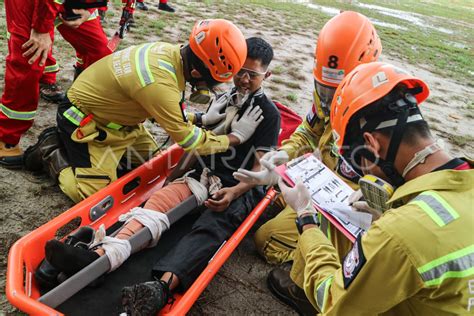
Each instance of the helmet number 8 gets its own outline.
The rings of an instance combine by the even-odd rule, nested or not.
[[[338,66],[338,57],[334,55],[330,55],[332,56],[329,56],[328,67],[331,68],[337,68]]]

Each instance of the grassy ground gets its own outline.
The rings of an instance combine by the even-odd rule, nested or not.
[[[407,1],[366,0],[362,2],[394,9],[426,15],[423,19],[433,27],[429,28],[413,25],[404,20],[343,1],[316,0],[316,4],[346,10],[356,10],[376,20],[397,25],[406,29],[398,30],[376,25],[384,46],[383,59],[408,68],[411,72],[430,82],[431,96],[423,106],[425,115],[435,133],[452,145],[456,153],[474,154],[474,137],[469,128],[474,124],[473,79],[474,72],[473,47],[472,1],[443,1],[437,0]],[[265,83],[266,92],[273,99],[282,101],[303,116],[311,103],[313,84],[312,72],[314,47],[318,31],[330,17],[321,10],[310,9],[305,3],[299,4],[269,0],[200,1],[170,0],[170,4],[178,9],[174,15],[156,10],[157,0],[146,0],[152,10],[148,12],[137,12],[135,16],[137,26],[124,39],[119,49],[131,45],[159,40],[177,43],[185,43],[195,20],[202,18],[227,18],[236,23],[243,31],[246,36],[262,36],[274,46],[275,58],[271,65],[273,75]],[[6,255],[9,247],[15,240],[69,208],[71,203],[50,180],[38,179],[26,172],[8,172],[1,169],[0,177],[0,248],[5,255],[0,260],[0,316],[3,309],[10,312],[14,310],[6,301],[4,294]],[[198,301],[192,314],[203,315],[244,314],[256,314],[287,315],[291,312],[272,299],[265,285],[265,276],[270,267],[256,256],[252,240],[248,238]],[[57,33],[54,53],[62,68],[57,78],[65,89],[71,84],[74,53],[69,44]],[[56,105],[41,101],[35,123],[22,140],[22,148],[31,145],[40,131],[54,122]],[[0,93],[2,92],[5,61],[7,53],[4,3],[0,0]],[[120,0],[115,0],[107,14],[107,22],[103,27],[110,38],[117,28],[120,15]],[[442,28],[452,30],[453,34],[442,32]],[[248,275],[247,269],[253,269],[252,275]]]

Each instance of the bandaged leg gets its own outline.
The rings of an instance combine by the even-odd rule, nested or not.
[[[202,205],[208,197],[208,187],[209,183],[207,177],[201,176],[201,181],[197,181],[197,180],[187,175],[195,171],[196,170],[192,170],[188,172],[181,178],[175,180],[172,184],[186,184],[189,189],[195,197],[198,205]]]
[[[144,208],[147,209],[159,211],[165,213],[179,204],[185,200],[193,194],[186,183],[175,183],[173,182],[154,193],[145,204]]]
[[[119,219],[121,221],[125,221],[125,225],[132,220],[137,221],[150,230],[152,236],[152,240],[148,247],[154,247],[159,240],[163,232],[169,229],[170,223],[167,216],[163,213],[158,211],[135,207],[129,212],[120,216]]]

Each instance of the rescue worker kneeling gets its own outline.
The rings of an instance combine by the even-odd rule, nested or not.
[[[180,179],[173,182],[153,194],[143,208],[136,208],[121,218],[127,222],[114,238],[105,236],[98,244],[88,246],[87,250],[54,240],[49,241],[46,245],[46,259],[53,267],[70,275],[75,273],[102,255],[107,255],[113,270],[130,256],[130,244],[128,239],[144,227],[148,227],[154,238],[150,246],[155,245],[163,231],[169,229],[169,222],[165,213],[192,195],[206,208],[193,225],[192,229],[173,248],[157,262],[152,271],[155,280],[122,289],[124,310],[130,315],[153,315],[166,304],[170,297],[170,290],[185,290],[192,284],[224,241],[228,239],[244,220],[248,214],[265,195],[263,187],[241,183],[233,178],[232,173],[240,167],[245,169],[260,170],[259,158],[272,147],[276,146],[280,129],[280,115],[277,108],[264,94],[261,84],[270,74],[267,68],[273,57],[273,51],[270,45],[260,38],[249,38],[247,42],[248,56],[243,68],[234,76],[235,88],[218,98],[218,102],[225,102],[226,118],[213,129],[225,134],[236,121],[237,117],[254,112],[259,107],[263,113],[263,118],[258,127],[258,133],[253,133],[249,139],[235,148],[219,154],[202,157],[192,166],[193,170]],[[36,277],[40,281],[45,278],[42,273],[37,272]],[[255,115],[260,116],[259,111]]]
[[[192,94],[200,99],[209,94],[209,89],[221,82],[227,81],[239,71],[246,59],[246,42],[240,30],[229,21],[216,19],[197,22],[192,31],[188,45],[182,46],[159,42],[133,46],[103,58],[84,71],[67,93],[68,100],[59,106],[57,118],[58,133],[48,130],[41,134],[38,143],[25,152],[25,167],[32,171],[42,169],[44,164],[54,179],[58,179],[62,191],[77,203],[117,179],[117,166],[126,152],[131,152],[132,165],[137,165],[150,158],[158,149],[157,143],[141,123],[148,118],[154,118],[183,149],[205,155],[225,151],[231,146],[236,146],[246,141],[252,134],[259,122],[249,115],[242,115],[239,121],[234,123],[228,135],[218,135],[200,128],[192,123],[214,124],[226,115],[219,112],[218,103],[205,114],[200,116],[188,115],[182,107],[186,81],[192,84],[194,90],[204,92]]]
[[[359,236],[341,264],[335,248],[319,229],[319,223],[312,205],[309,191],[301,183],[291,190],[280,179],[279,183],[286,201],[297,213],[297,224],[300,234],[294,260],[302,262],[304,267],[300,272],[301,282],[310,301],[325,315],[456,315],[472,313],[473,307],[470,298],[474,274],[473,195],[474,173],[472,169],[473,162],[465,159],[453,158],[434,141],[426,121],[422,117],[419,106],[429,95],[428,87],[424,82],[389,64],[376,62],[359,66],[346,76],[337,89],[331,107],[331,124],[340,155],[359,173],[375,175],[397,187],[388,204],[402,203],[402,207],[388,209],[367,232]]]

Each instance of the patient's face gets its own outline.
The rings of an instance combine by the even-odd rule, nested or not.
[[[261,61],[257,59],[247,58],[242,68],[233,78],[235,87],[243,94],[250,93],[254,92],[260,88],[262,83],[266,76],[266,69],[262,66]]]

